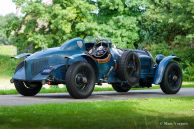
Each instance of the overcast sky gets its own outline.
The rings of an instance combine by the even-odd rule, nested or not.
[[[0,0],[0,15],[5,15],[9,13],[16,13],[16,9],[15,4],[11,1],[13,0]]]

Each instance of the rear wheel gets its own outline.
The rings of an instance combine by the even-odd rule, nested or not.
[[[78,62],[76,63],[71,65],[68,69],[66,75],[66,83],[67,89],[69,93],[73,98],[80,99],[89,97],[92,93],[94,89],[95,83],[95,72],[91,65],[89,63],[83,62]]]
[[[30,83],[32,82],[27,82],[16,80],[14,80],[14,84],[16,89],[21,95],[28,96],[33,96],[37,94],[41,89],[42,85],[41,82],[36,82]]]
[[[112,85],[113,89],[118,92],[128,92],[131,88],[131,86],[129,84],[125,83],[115,83],[113,84]]]
[[[164,75],[161,83],[160,86],[163,92],[167,94],[175,94],[180,90],[182,83],[182,73],[181,69],[177,63],[176,62],[172,62],[168,64],[164,73]]]

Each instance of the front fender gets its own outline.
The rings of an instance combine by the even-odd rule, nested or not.
[[[175,61],[180,61],[180,59],[176,56],[168,56],[164,58],[159,64],[156,69],[154,78],[154,82],[152,83],[156,84],[160,84],[164,75],[164,72],[166,68],[169,63],[170,62],[174,60]]]
[[[11,57],[17,59],[24,58],[25,58],[31,55],[31,53],[23,53],[18,55],[14,57]]]

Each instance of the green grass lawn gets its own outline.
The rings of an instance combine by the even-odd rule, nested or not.
[[[1,120],[0,128],[3,129],[67,129],[176,129],[194,129],[194,97],[182,97],[180,98],[164,98],[142,99],[132,99],[124,101],[107,101],[85,102],[79,102],[59,104],[46,104],[40,105],[24,106],[0,107],[0,122]]]

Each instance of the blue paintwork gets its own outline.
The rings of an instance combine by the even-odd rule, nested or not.
[[[64,66],[65,68],[68,58],[73,60],[69,61],[69,63],[72,63],[78,61],[82,61],[85,59],[81,57],[80,56],[80,55],[84,55],[84,51],[85,49],[83,46],[82,48],[78,47],[71,47],[73,46],[77,46],[77,41],[79,41],[83,42],[83,40],[79,38],[75,38],[65,43],[61,47],[51,48],[37,52],[29,56],[24,60],[25,62],[25,66],[19,70],[14,74],[13,79],[18,80],[35,81],[39,81],[44,80],[50,75],[41,75],[42,70],[47,68],[51,66],[54,68],[53,71],[57,71],[58,68],[61,67],[60,65]],[[33,66],[37,70],[41,65],[40,71],[37,71],[34,76],[32,73],[31,75]],[[60,73],[55,73],[53,72],[51,73],[58,76],[55,78],[64,79],[64,75],[63,78]],[[78,54],[80,58],[78,58],[74,59]],[[67,48],[67,50],[63,47],[66,46]],[[67,58],[65,58],[66,56]],[[57,66],[59,67],[56,67]]]
[[[89,62],[94,67],[97,77],[96,82],[104,82],[111,83],[122,82],[117,76],[117,70],[116,66],[123,52],[122,50],[112,47],[110,48],[111,58],[109,62],[100,64],[89,56],[87,55],[84,40],[80,38],[75,38],[66,42],[60,47],[52,48],[40,51],[30,55],[26,54],[16,56],[21,58],[26,57],[24,60],[24,66],[19,69],[13,76],[12,80],[35,81],[41,81],[41,82],[50,80],[54,81],[58,83],[65,83],[66,72],[69,66],[74,63],[80,61]],[[159,84],[161,81],[166,67],[168,63],[172,60],[178,58],[175,56],[170,56],[166,57],[158,64],[154,63],[154,61],[150,53],[146,51],[142,50],[134,50],[138,55],[140,59],[141,64],[140,77],[141,80],[145,81],[149,79],[150,83]],[[105,77],[112,67],[113,69],[107,78]]]
[[[21,54],[20,54],[14,57],[16,59],[25,58],[31,55],[31,53],[23,53]]]
[[[179,57],[175,56],[168,56],[164,58],[159,64],[156,68],[156,70],[153,83],[156,84],[160,84],[162,80],[164,73],[164,72],[166,68],[166,67],[169,63],[170,62],[177,59]]]

